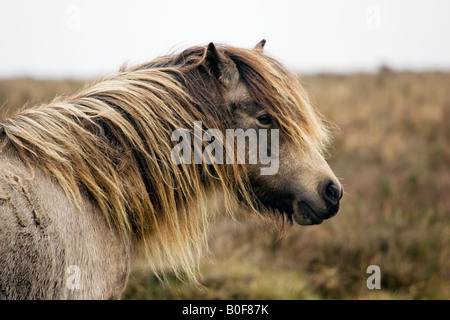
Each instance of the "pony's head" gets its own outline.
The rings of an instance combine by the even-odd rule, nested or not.
[[[263,49],[266,40],[263,40],[250,50],[215,45],[211,43],[205,48],[202,63],[214,79],[220,84],[221,94],[228,113],[227,126],[236,130],[241,128],[245,133],[252,129],[256,136],[247,135],[246,154],[246,161],[240,161],[247,173],[253,207],[262,212],[272,212],[303,225],[319,224],[324,220],[334,216],[339,211],[339,202],[343,194],[343,188],[325,160],[323,155],[329,139],[328,125],[311,105],[296,76],[287,71],[280,63],[264,54]],[[276,163],[269,163],[272,170],[268,170],[268,163],[260,156],[267,155]]]

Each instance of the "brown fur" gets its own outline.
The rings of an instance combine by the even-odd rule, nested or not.
[[[206,244],[206,231],[209,215],[208,202],[218,191],[224,194],[228,209],[236,203],[260,211],[251,187],[251,168],[243,165],[176,165],[171,161],[170,154],[173,144],[170,139],[172,131],[179,128],[193,129],[193,121],[202,121],[204,129],[215,128],[221,130],[236,127],[236,114],[230,106],[243,104],[250,100],[271,115],[279,125],[285,149],[303,159],[318,159],[328,140],[327,126],[311,106],[297,79],[275,60],[262,54],[263,43],[252,50],[223,46],[192,47],[181,53],[161,58],[117,73],[87,86],[77,94],[19,112],[1,123],[0,139],[2,146],[0,173],[0,296],[7,298],[119,298],[125,285],[131,261],[143,252],[156,273],[167,265],[180,277],[186,276],[195,282],[199,259]],[[67,289],[66,282],[69,276],[66,271],[69,265],[80,266],[82,278],[81,289]]]

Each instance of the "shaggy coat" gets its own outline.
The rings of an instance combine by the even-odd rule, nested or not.
[[[69,97],[60,97],[51,102],[21,111],[0,122],[0,298],[15,299],[119,299],[126,284],[132,262],[137,256],[145,255],[151,267],[157,274],[163,265],[179,276],[195,281],[199,259],[206,243],[208,218],[211,214],[207,201],[218,192],[223,193],[228,210],[236,203],[258,212],[262,210],[250,187],[248,168],[243,165],[175,165],[171,159],[171,133],[178,128],[193,130],[194,121],[202,121],[205,130],[212,128],[223,130],[235,127],[232,110],[226,94],[236,80],[244,85],[253,102],[270,114],[279,126],[282,140],[301,157],[313,149],[323,151],[328,139],[327,126],[310,104],[297,79],[275,60],[265,55],[261,48],[245,49],[211,45],[194,47],[138,66],[121,70],[112,76],[88,85],[79,92]],[[229,77],[228,66],[218,56],[227,58],[239,72]]]

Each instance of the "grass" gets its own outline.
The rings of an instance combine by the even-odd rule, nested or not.
[[[324,75],[307,76],[302,78],[304,85],[314,98],[317,106],[338,128],[329,161],[330,165],[346,188],[339,215],[319,226],[305,227],[293,226],[285,237],[279,239],[276,234],[255,221],[253,217],[240,216],[236,221],[221,217],[213,225],[210,235],[211,252],[201,265],[201,288],[180,281],[171,276],[163,284],[141,264],[137,264],[124,294],[124,299],[408,299],[450,299],[450,73],[394,73],[384,70],[378,74]],[[69,93],[81,87],[82,83],[69,81],[57,82],[17,79],[0,81],[0,105],[13,110],[28,101],[39,102],[48,100],[60,93]],[[381,290],[370,290],[366,288],[367,266],[377,264],[381,271]]]

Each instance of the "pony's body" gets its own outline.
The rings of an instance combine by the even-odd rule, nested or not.
[[[319,223],[337,213],[342,189],[321,154],[327,140],[326,126],[311,106],[296,79],[274,60],[262,54],[263,42],[251,50],[228,47],[193,47],[177,55],[165,57],[118,73],[88,86],[75,95],[22,111],[0,123],[0,298],[15,299],[96,299],[119,298],[125,286],[133,259],[144,254],[155,272],[166,266],[178,276],[186,276],[195,282],[199,259],[206,243],[209,212],[208,199],[218,192],[223,193],[227,207],[237,204],[257,212],[270,212],[305,225]],[[171,159],[171,133],[178,128],[193,129],[195,120],[204,124],[204,130],[214,128],[224,133],[227,128],[260,128],[282,131],[279,153],[280,170],[272,176],[259,175],[262,164],[175,164]]]
[[[65,194],[60,185],[51,179],[38,167],[33,168],[34,177],[13,150],[9,148],[0,153],[0,221],[0,258],[0,299],[115,299],[120,298],[128,277],[131,261],[133,246],[125,241],[108,226],[97,204],[86,195],[82,195],[81,210],[76,207]]]

